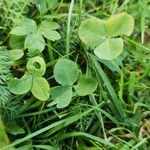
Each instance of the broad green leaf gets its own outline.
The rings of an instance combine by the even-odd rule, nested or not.
[[[93,77],[81,76],[78,82],[78,83],[75,87],[75,89],[78,95],[80,96],[84,96],[88,95],[92,93],[96,90],[97,86],[97,82],[96,79],[92,78]]]
[[[9,58],[13,60],[14,61],[20,59],[24,54],[24,52],[23,51],[18,49],[13,49],[15,50],[9,50],[8,53]]]
[[[64,86],[65,85],[72,85],[77,81],[80,71],[78,68],[77,64],[74,62],[70,60],[63,58],[61,59],[59,59],[56,64],[54,68],[54,76],[56,81],[60,84]]]
[[[49,93],[50,88],[48,83],[46,79],[42,77],[34,77],[32,86],[31,91],[34,96],[38,99],[42,101],[44,101],[48,99],[50,94]]]
[[[133,31],[134,25],[134,20],[132,16],[126,13],[119,13],[121,14],[114,15],[109,18],[106,22],[106,31],[108,35],[108,36],[113,37],[119,36],[121,35],[125,35],[129,36]]]
[[[41,52],[44,50],[45,46],[45,42],[43,37],[42,34],[37,32],[37,33],[30,34],[26,37],[24,45],[24,48],[27,48],[29,52],[37,49],[38,50]]]
[[[37,57],[34,57],[28,60],[27,64],[27,68],[28,72],[36,76],[43,76],[44,75],[46,70],[46,66],[45,62],[43,58],[39,56],[35,56]]]
[[[21,18],[23,19],[20,19],[15,27],[13,27],[10,33],[11,34],[21,36],[27,35],[31,33],[33,33],[37,31],[37,26],[35,21],[25,17]]]
[[[25,38],[26,37],[22,36],[11,35],[9,39],[9,44],[10,48],[15,49],[23,49],[24,47],[24,42]]]
[[[53,98],[53,99],[57,101],[57,108],[63,108],[67,107],[70,103],[72,98],[72,88],[69,86],[58,86],[52,89],[51,94]]]
[[[43,36],[48,39],[52,41],[58,40],[62,37],[61,36],[57,31],[53,31],[49,30],[47,32],[43,32]]]
[[[32,84],[32,77],[33,79],[32,75],[31,75],[27,73],[25,73],[25,75],[20,79],[15,78],[11,80],[8,84],[9,89],[12,93],[20,95],[23,94],[27,93],[31,88]]]
[[[106,37],[105,26],[105,21],[101,20],[97,18],[90,18],[92,19],[88,19],[84,21],[83,21],[79,28],[79,37],[84,44],[92,48],[94,48],[100,44]]]
[[[59,25],[55,22],[49,21],[51,20],[45,20],[43,21],[42,21],[39,27],[38,31],[42,33],[47,31],[48,30],[55,30],[59,28]]]
[[[108,39],[95,48],[94,51],[95,55],[101,59],[107,60],[111,60],[116,58],[117,57],[122,53],[123,49],[123,42],[122,38],[113,38],[115,39],[111,38],[113,39]]]

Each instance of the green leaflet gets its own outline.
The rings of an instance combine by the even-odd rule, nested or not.
[[[84,96],[88,95],[92,93],[96,90],[97,86],[97,82],[96,79],[95,79],[91,77],[85,76],[81,76],[79,80],[77,86],[76,84],[75,89],[78,95],[80,96]]]
[[[100,43],[104,41],[106,37],[105,26],[105,21],[101,20],[97,18],[91,18],[93,19],[88,19],[82,22],[82,23],[79,28],[79,36],[82,42],[86,45],[92,48],[94,48],[100,44]]]
[[[78,68],[77,64],[74,62],[70,60],[62,58],[63,59],[59,59],[56,64],[54,68],[54,76],[56,81],[60,84],[64,86],[67,85],[72,85],[77,81],[80,71]]]
[[[133,31],[134,25],[134,21],[133,17],[126,13],[119,13],[121,14],[117,14],[110,17],[106,22],[106,27],[107,35],[111,37],[116,37],[122,35],[130,36]]]
[[[49,88],[50,90],[49,85],[46,79],[42,77],[34,77],[32,86],[31,91],[34,96],[38,99],[42,101],[44,101],[48,99],[49,97]]]
[[[45,73],[46,69],[46,65],[43,58],[38,56],[35,57],[30,59],[29,59],[27,63],[27,69],[29,73],[34,75],[37,76],[43,76]]]
[[[24,48],[27,48],[29,52],[32,52],[34,50],[39,50],[41,52],[44,50],[45,46],[45,41],[42,35],[42,34],[37,32],[37,33],[30,34],[26,37],[24,45]]]
[[[7,52],[10,59],[13,61],[20,59],[24,54],[24,52],[23,51],[18,49],[13,49],[15,50],[10,50]]]
[[[57,104],[57,108],[63,108],[67,107],[70,103],[72,98],[72,88],[69,86],[56,86],[58,87],[54,87],[51,92],[51,94],[53,98],[56,102]]]
[[[111,38],[113,39],[108,39],[103,42],[98,46],[94,49],[94,54],[100,58],[103,59],[108,60],[106,59],[110,60],[114,59],[120,55],[122,53],[123,49],[123,42],[122,38]]]
[[[10,81],[8,85],[9,89],[12,93],[20,95],[23,94],[27,93],[31,88],[32,84],[32,77],[33,79],[32,75],[31,75],[27,73],[20,79],[14,78],[11,80]]]

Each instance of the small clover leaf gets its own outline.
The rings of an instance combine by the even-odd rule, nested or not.
[[[78,83],[74,88],[79,96],[85,96],[90,94],[94,92],[97,88],[98,83],[97,83],[96,79],[95,79],[92,77],[85,76],[81,76],[78,82]]]
[[[62,37],[61,36],[57,31],[54,31],[59,28],[59,25],[55,22],[50,21],[46,20],[44,20],[40,25],[38,29],[36,22],[34,20],[24,17],[23,17],[16,23],[18,24],[14,27],[12,29],[10,33],[11,35],[9,40],[9,44],[11,48],[18,49],[28,49],[29,53],[30,54],[37,53],[41,53],[45,48],[45,41],[43,37],[48,38],[46,39],[53,41],[58,40]]]
[[[16,23],[18,24],[14,27],[12,29],[10,33],[11,34],[19,36],[22,36],[27,35],[31,33],[37,32],[37,26],[35,21],[25,17],[23,17]]]
[[[33,82],[31,90],[32,94],[38,99],[42,101],[44,101],[48,99],[50,94],[49,95],[49,90],[50,88],[48,83],[46,79],[42,77],[34,77],[33,80]]]
[[[100,58],[100,59],[109,60],[115,59],[117,57],[122,53],[123,49],[123,42],[122,38],[113,38],[115,37],[124,35],[128,36],[132,33],[134,26],[134,19],[129,14],[125,13],[121,13],[116,15],[111,16],[108,20],[104,21],[97,18],[93,18],[85,20],[80,26],[79,29],[79,37],[83,43],[93,49],[96,56]]]
[[[117,57],[122,53],[123,49],[123,42],[122,38],[111,38],[113,39],[108,39],[103,42],[98,46],[94,49],[94,54],[100,58],[102,59],[109,60],[115,59]]]
[[[14,78],[11,80],[10,81],[8,85],[10,91],[15,94],[20,95],[24,94],[28,92],[29,92],[30,88],[31,90],[32,84],[33,76],[28,73],[24,73],[26,74],[20,79]]]
[[[21,58],[24,54],[24,52],[23,51],[18,49],[13,49],[15,50],[9,50],[8,53],[9,58],[13,61],[15,61]]]
[[[9,42],[9,46],[13,49],[23,49],[24,47],[24,43],[25,37],[24,36],[10,35]]]
[[[51,92],[52,98],[56,101],[57,107],[58,108],[63,108],[67,107],[70,103],[72,98],[72,88],[69,86],[57,86],[55,87],[51,90]]]
[[[30,91],[31,89],[32,94],[38,99],[42,101],[44,101],[48,99],[50,94],[49,92],[50,88],[48,83],[46,79],[42,77],[45,73],[46,69],[46,65],[43,58],[38,56],[35,57],[30,59],[29,59],[27,63],[27,70],[28,70],[25,74],[21,79],[14,78],[11,80],[10,81],[8,85],[9,89],[12,93],[17,94],[19,95],[24,94]]]
[[[134,26],[134,20],[132,16],[126,13],[119,13],[121,14],[117,14],[110,17],[106,22],[106,27],[107,35],[111,37],[115,37],[123,35],[130,36],[133,30]]]
[[[66,85],[70,85],[70,86],[74,84],[77,80],[80,73],[80,71],[76,63],[70,60],[63,58],[62,58],[58,60],[54,68],[54,77],[56,81],[60,84],[64,86]]]
[[[83,43],[91,48],[95,48],[97,46],[102,42],[103,42],[106,37],[105,26],[105,21],[101,20],[97,18],[91,18],[93,19],[88,19],[82,22],[82,23],[79,28],[79,36],[81,40]]]
[[[44,50],[45,46],[45,41],[42,35],[43,34],[36,32],[38,33],[33,33],[28,35],[25,40],[24,47],[25,48],[27,48],[30,54],[31,53],[33,52],[31,51],[38,50],[41,52]]]
[[[40,25],[39,27],[39,31],[43,36],[49,40],[53,41],[58,40],[61,38],[60,34],[56,31],[55,30],[59,28],[59,26],[56,22],[52,22],[47,20],[44,20]]]
[[[45,62],[43,58],[39,56],[35,56],[37,57],[34,57],[28,60],[27,65],[27,69],[29,73],[34,75],[37,76],[43,76],[44,75],[46,70],[46,66]]]

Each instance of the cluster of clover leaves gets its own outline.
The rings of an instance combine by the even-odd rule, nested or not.
[[[92,49],[94,49],[94,53],[98,58],[106,60],[110,60],[114,59],[120,55],[122,53],[123,49],[123,40],[120,36],[124,35],[128,36],[132,33],[134,26],[134,20],[132,16],[126,13],[121,13],[119,14],[113,15],[107,20],[103,20],[96,18],[91,18],[86,20],[82,22],[81,26],[79,28],[79,37],[84,44]]]
[[[48,99],[50,95],[51,95],[54,101],[48,105],[50,106],[56,104],[57,104],[57,108],[63,108],[69,105],[74,94],[73,93],[73,88],[79,96],[85,96],[90,94],[96,90],[97,86],[97,82],[93,77],[81,75],[81,71],[78,67],[76,63],[68,59],[62,58],[58,60],[54,68],[54,76],[55,80],[61,85],[50,88],[48,81],[44,78],[42,77],[45,73],[46,69],[46,65],[43,58],[39,56],[37,56],[28,60],[26,68],[27,68],[27,70],[22,78],[18,79],[17,78],[13,78],[9,83],[9,88],[12,93],[21,95],[26,93],[30,91],[31,89],[32,94],[38,99],[42,101],[44,101]],[[78,79],[78,82],[75,86],[74,84]]]
[[[50,88],[48,81],[43,77],[46,71],[46,65],[44,59],[40,56],[36,56],[29,59],[26,66],[26,71],[24,75],[20,79],[16,78],[12,78],[9,83],[8,86],[11,92],[19,95],[24,94],[31,91],[34,96],[38,99],[42,101],[48,100],[50,96],[54,100],[47,106],[57,105],[57,108],[63,108],[69,105],[71,101],[73,96],[77,95],[81,96],[85,96],[90,94],[94,92],[97,88],[97,81],[92,76],[82,75],[81,71],[76,63],[68,59],[64,58],[59,58],[54,67],[54,77],[59,85]],[[117,36],[125,35],[128,36],[132,33],[134,25],[134,21],[132,17],[126,13],[122,13],[115,15],[111,16],[108,20],[102,20],[95,18],[88,19],[82,22],[79,28],[79,37],[84,44],[94,50],[95,55],[102,59],[110,60],[115,58],[120,55],[123,50],[123,39]],[[62,37],[60,35],[56,30],[60,26],[56,23],[48,20],[44,20],[38,27],[35,21],[27,18],[23,17],[12,30],[10,33],[11,35],[9,43],[11,47],[18,50],[14,50],[17,58],[21,58],[23,55],[23,50],[27,49],[29,53],[36,53],[36,51],[42,52],[45,48],[45,42],[44,38],[53,41],[58,40]]]
[[[44,37],[45,38],[51,41],[59,40],[61,37],[61,35],[55,30],[59,28],[59,26],[56,22],[48,21],[50,20],[45,20],[40,23],[41,24],[37,26],[36,22],[33,20],[25,17],[21,17],[23,18],[19,19],[15,27],[13,27],[10,33],[11,37],[10,35],[9,46],[13,49],[28,49],[28,52],[33,54],[34,53],[40,53],[44,50],[46,45],[45,41]]]

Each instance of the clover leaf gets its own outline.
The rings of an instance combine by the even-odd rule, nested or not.
[[[111,60],[114,59],[122,53],[123,49],[123,42],[122,38],[110,38],[112,39],[108,39],[103,42],[98,46],[94,49],[94,54],[100,58],[103,59],[107,60]]]
[[[34,57],[28,60],[27,65],[27,69],[29,73],[34,75],[37,76],[43,76],[45,73],[46,69],[46,65],[43,58],[38,56]]]
[[[15,50],[9,50],[8,53],[9,58],[13,61],[20,59],[24,54],[24,52],[23,51],[18,49],[13,49]]]
[[[26,38],[25,40],[24,47],[25,48],[27,48],[29,52],[32,52],[34,50],[39,50],[41,52],[44,50],[45,46],[45,41],[41,33],[36,32],[36,33],[29,34]]]
[[[42,77],[45,73],[46,69],[46,65],[43,58],[38,56],[33,58],[32,58],[28,60],[27,65],[27,71],[23,77],[19,79],[15,78],[11,79],[8,85],[10,91],[15,94],[21,95],[26,93],[30,91],[31,89],[32,94],[38,99],[42,101],[44,101],[48,99],[50,94],[49,92],[50,88],[48,83],[46,79]]]
[[[53,41],[58,40],[62,37],[61,36],[57,31],[54,31],[59,28],[59,25],[55,22],[50,21],[46,20],[42,21],[38,28],[37,25],[35,21],[31,19],[24,17],[22,17],[17,23],[15,27],[13,27],[10,33],[11,35],[9,41],[10,48],[11,47],[15,49],[28,49],[29,53],[32,54],[40,53],[45,49],[45,45],[46,45],[44,37],[48,39],[49,40]]]
[[[25,17],[21,17],[23,18],[19,19],[19,21],[18,21],[16,26],[12,28],[11,32],[9,33],[11,34],[21,36],[27,35],[31,33],[33,33],[37,31],[37,26],[35,21]]]
[[[25,37],[24,36],[10,35],[9,42],[9,44],[10,48],[15,49],[23,49],[24,47],[24,43]]]
[[[31,90],[32,84],[33,76],[28,73],[25,73],[23,77],[20,79],[14,78],[11,80],[10,81],[8,84],[9,90],[13,93],[19,95],[25,94],[25,93],[29,92],[30,88]]]
[[[72,85],[77,81],[80,71],[76,63],[70,60],[63,58],[62,58],[58,60],[54,68],[54,77],[56,81],[60,84],[64,86],[67,85]]]
[[[58,40],[61,38],[60,34],[56,31],[55,30],[59,28],[59,25],[55,22],[50,21],[46,20],[45,20],[40,24],[39,29],[39,31],[43,36],[49,40],[53,41]]]
[[[132,16],[126,13],[119,13],[121,14],[117,14],[110,17],[106,22],[106,27],[107,35],[111,37],[115,37],[123,35],[130,36],[133,30],[134,26],[134,20]]]
[[[57,86],[53,88],[51,92],[52,98],[56,101],[57,107],[58,108],[63,108],[67,107],[70,103],[72,98],[72,88],[69,86]]]
[[[116,38],[116,37],[124,35],[128,36],[132,33],[134,26],[134,19],[129,14],[125,13],[121,13],[116,15],[111,16],[108,20],[101,20],[97,18],[93,18],[83,21],[79,28],[79,37],[84,44],[89,47],[93,49],[96,56],[100,58],[100,59],[109,60],[115,59],[117,57],[122,53],[123,49],[123,41],[121,37],[120,38]]]
[[[79,80],[77,85],[74,87],[76,91],[79,96],[85,96],[90,94],[94,92],[97,88],[97,84],[98,84],[96,80],[97,79],[95,79],[92,77],[85,76],[81,76]]]
[[[34,96],[38,99],[42,101],[44,101],[48,99],[49,97],[49,85],[46,79],[42,77],[34,77],[32,86],[31,91]]]
[[[54,101],[47,105],[49,106],[49,107],[54,105],[57,104],[57,108],[63,108],[67,107],[70,103],[72,99],[73,95],[73,91],[72,89],[73,85],[78,79],[81,72],[76,63],[68,59],[62,58],[58,60],[54,67],[54,76],[55,80],[62,86],[57,86],[52,88],[51,90],[51,94],[52,98]],[[80,96],[84,96],[88,95],[92,93],[96,90],[97,86],[97,81],[94,79],[95,78],[82,76],[79,80],[78,83],[74,88],[76,91],[75,96],[76,94],[76,93]]]

